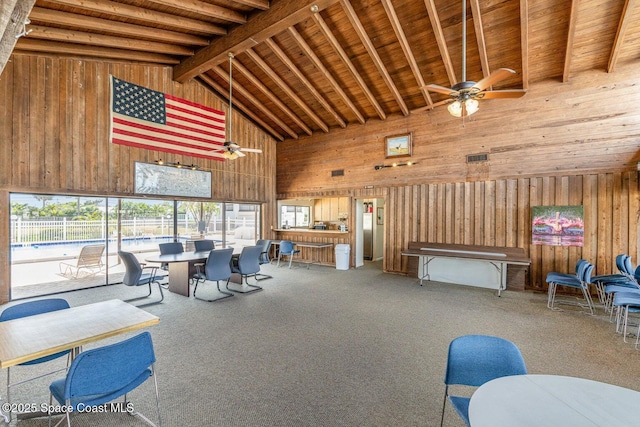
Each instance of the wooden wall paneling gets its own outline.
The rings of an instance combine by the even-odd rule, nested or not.
[[[437,186],[433,184],[428,184],[428,202],[427,231],[428,229],[427,237],[427,241],[437,242],[438,237],[436,232],[437,226]]]
[[[13,128],[11,125],[13,121],[13,106],[14,96],[13,92],[14,76],[13,69],[15,64],[12,62],[6,64],[4,70],[0,75],[0,91],[3,95],[0,98],[0,141],[4,141],[0,145],[0,158],[5,159],[5,166],[0,169],[0,185],[6,186],[9,182],[17,163],[12,154],[13,140]]]
[[[624,227],[623,218],[627,216],[626,210],[623,206],[623,197],[622,193],[623,183],[623,176],[619,173],[613,174],[612,193],[612,218],[611,222],[612,227],[611,236],[611,250],[608,257],[608,262],[596,266],[597,270],[597,274],[609,274],[616,272],[615,265],[615,257],[619,254],[626,253],[627,246],[623,243],[623,239],[621,233]]]
[[[607,174],[598,174],[598,185],[597,189],[598,201],[598,219],[597,228],[600,232],[598,234],[598,248],[595,262],[590,261],[596,265],[604,265],[608,263],[608,255],[611,251],[612,213],[611,187],[612,181],[611,175]]]
[[[538,245],[531,245],[531,235],[529,241],[532,273],[531,276],[531,284],[534,289],[542,289],[545,285],[544,277],[542,271],[542,246]],[[532,212],[533,207],[543,205],[542,195],[543,189],[542,178],[532,178],[530,181],[529,204],[529,211]]]
[[[597,175],[586,175],[583,180],[583,198],[585,231],[582,255],[582,258],[594,263],[597,258],[598,242],[598,224],[600,213],[598,210],[598,179]]]
[[[638,260],[638,249],[640,245],[640,227],[638,227],[640,219],[640,198],[638,172],[628,172],[629,180],[629,216],[627,220],[629,227],[628,233],[629,239],[629,246],[628,253],[635,265],[640,265],[640,260]]]
[[[482,245],[484,242],[484,234],[485,230],[484,225],[484,183],[480,181],[476,181],[474,184],[474,230],[475,230],[473,242],[472,244],[477,245]]]
[[[50,58],[46,58],[47,66],[45,71],[46,75],[45,98],[43,127],[45,136],[44,168],[41,186],[45,188],[49,187],[56,188],[60,187],[61,172],[60,167],[61,139],[58,131],[60,128],[60,84],[52,84],[52,82],[61,83],[60,69],[57,65],[55,61]]]
[[[568,179],[567,204],[573,206],[583,205],[582,182],[582,176],[569,176]],[[583,239],[583,247],[573,246],[568,247],[567,258],[565,262],[566,267],[566,271],[573,271],[570,269],[574,268],[578,260],[582,258],[584,243]]]
[[[519,230],[517,220],[519,215],[518,202],[518,181],[513,179],[506,180],[505,197],[505,231],[504,246],[511,247],[518,247],[518,239],[517,239],[519,231],[525,228]]]
[[[555,255],[555,248],[547,245],[541,245],[541,266],[542,272],[541,279],[541,283],[543,282],[547,273],[551,271],[559,271],[556,267],[554,255]],[[542,184],[543,188],[542,195],[542,206],[552,206],[556,204],[555,199],[556,195],[555,188],[556,177],[542,177]]]
[[[454,237],[455,224],[454,215],[454,188],[454,183],[444,183],[443,186],[443,211],[444,235],[443,237],[444,241],[453,241]]]
[[[506,184],[506,180],[497,180],[495,183],[495,223],[494,240],[496,246],[506,246],[506,242],[507,232],[506,227],[507,219],[506,202],[507,204]]]
[[[412,193],[411,198],[412,202],[411,211],[412,222],[413,226],[408,241],[419,241],[420,236],[421,220],[420,208],[421,204],[420,191],[420,185],[414,185],[410,187]],[[377,218],[377,212],[374,212],[374,218]]]
[[[556,179],[555,193],[553,205],[558,206],[564,206],[569,204],[568,191],[568,176],[561,176]],[[562,246],[553,246],[554,254],[553,256],[555,261],[553,269],[555,271],[571,271],[569,264],[569,248]]]
[[[86,91],[84,85],[84,61],[77,60],[73,62],[72,95],[73,99],[69,113],[72,117],[71,122],[72,133],[70,142],[73,148],[72,165],[70,172],[72,176],[72,182],[70,188],[86,190],[85,179],[85,168],[86,148],[83,140],[85,129],[85,117],[86,113],[85,104],[85,97]]]
[[[29,185],[38,187],[42,187],[43,179],[42,179],[44,167],[44,126],[29,126],[29,135],[28,139],[30,160],[25,166],[27,168],[29,177]],[[30,72],[29,99],[29,117],[36,117],[41,116],[45,108],[45,100],[44,91],[46,74],[44,58],[36,57],[31,57],[29,66]]]
[[[465,230],[465,187],[464,183],[459,182],[455,184],[455,190],[454,213],[454,241],[461,244],[464,242]]]
[[[105,114],[99,114],[99,105],[109,105],[110,101],[109,68],[107,63],[99,62],[95,64],[96,70],[95,93],[95,97],[97,101],[95,105],[96,110],[88,113],[95,116],[96,157],[94,165],[95,169],[95,190],[100,193],[106,193],[110,190],[109,175],[110,166],[111,162],[109,146],[109,115]]]
[[[19,114],[13,116],[14,140],[14,149],[11,157],[16,164],[16,168],[15,172],[21,185],[29,185],[29,115],[29,91],[30,81],[28,72],[29,66],[29,58],[20,58],[15,64],[14,84],[18,88],[14,92],[14,98],[13,107],[19,111]]]

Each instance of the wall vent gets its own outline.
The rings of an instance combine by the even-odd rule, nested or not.
[[[338,170],[335,170],[331,171],[331,176],[333,177],[340,176],[344,176],[344,170],[342,169]]]
[[[466,160],[467,158],[467,163],[472,163],[479,162],[488,161],[488,155],[487,153],[483,153],[481,154],[477,154],[467,155]]]

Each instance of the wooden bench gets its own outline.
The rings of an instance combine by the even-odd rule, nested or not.
[[[104,266],[102,258],[105,250],[105,244],[97,244],[95,245],[87,245],[83,247],[75,263],[60,262],[59,266],[61,274],[67,277],[77,278],[81,271],[87,271],[88,275],[96,274],[102,270]]]
[[[408,269],[410,273],[414,272],[419,279],[421,286],[423,280],[435,281],[482,287],[498,290],[498,297],[503,289],[507,289],[507,266],[529,266],[531,262],[522,248],[473,245],[465,245],[422,242],[410,242],[407,250],[401,253],[416,261],[409,262]],[[521,278],[524,286],[524,277]]]

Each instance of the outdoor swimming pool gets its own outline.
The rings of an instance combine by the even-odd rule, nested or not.
[[[11,257],[12,263],[33,262],[48,260],[59,260],[76,257],[84,246],[91,244],[96,244],[103,243],[103,241],[87,241],[57,243],[23,244],[12,246],[11,251]],[[150,250],[157,250],[158,244],[173,241],[173,236],[159,236],[157,237],[147,237],[123,239],[121,248],[124,250],[139,251]],[[109,253],[115,253],[117,245],[115,240],[109,240]],[[186,238],[179,238],[180,241],[186,241]]]

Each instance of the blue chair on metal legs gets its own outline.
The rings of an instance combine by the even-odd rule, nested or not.
[[[126,395],[142,384],[150,377],[154,378],[155,394],[159,425],[162,425],[160,413],[157,382],[154,370],[154,364],[156,360],[151,337],[148,331],[121,342],[85,351],[81,353],[73,360],[65,378],[58,379],[50,384],[50,409],[54,398],[59,404],[72,408],[74,413],[81,408],[106,404],[124,395],[124,408],[131,406]],[[131,415],[136,415],[152,426],[156,425],[142,414],[136,412]],[[65,411],[67,426],[71,427],[70,416],[70,411]],[[51,423],[51,412],[49,412],[49,426]],[[64,418],[57,423],[63,422]]]
[[[513,375],[521,375],[527,373],[526,365],[520,351],[515,344],[502,338],[482,335],[466,335],[454,339],[449,346],[446,370],[444,381],[445,385],[445,391],[442,412],[441,427],[443,423],[446,403],[448,401],[467,425],[470,425],[468,414],[470,397],[456,396],[449,395],[449,385],[459,385],[477,387],[491,380],[501,377]]]
[[[548,284],[548,308],[555,310],[560,310],[555,306],[559,304],[571,305],[575,305],[585,309],[592,315],[594,314],[594,304],[590,294],[589,286],[591,283],[591,277],[594,267],[593,265],[585,261],[580,267],[578,272],[575,276],[552,272],[547,275],[546,280]],[[580,290],[584,299],[583,303],[574,298],[568,299],[556,299],[556,294],[558,286],[563,286]]]
[[[147,305],[163,302],[164,296],[159,279],[160,281],[165,275],[157,275],[158,267],[154,266],[142,266],[132,252],[119,251],[118,254],[125,266],[126,270],[123,279],[123,284],[130,286],[141,286],[148,285],[149,291],[147,295],[141,297],[125,300],[128,302],[137,300],[151,296],[153,282],[157,284],[160,292],[160,300],[154,303],[144,304]]]
[[[280,242],[280,247],[278,255],[277,264],[278,268],[280,265],[280,261],[282,257],[287,256],[289,257],[289,268],[291,268],[293,259],[295,255],[300,253],[300,250],[295,250],[293,242],[284,240]]]
[[[265,239],[259,239],[256,243],[257,246],[261,246],[262,248],[259,259],[259,264],[262,265],[271,263],[271,258],[270,260],[269,254],[271,246],[271,240]],[[261,273],[256,275],[256,280],[263,280],[271,278],[273,276]]]
[[[194,275],[195,285],[193,293],[194,298],[210,302],[216,301],[234,296],[233,293],[222,291],[219,284],[219,280],[227,280],[227,285],[232,274],[230,265],[233,252],[233,248],[227,248],[225,249],[212,250],[209,255],[203,269],[205,271],[200,271],[201,266],[196,263],[197,273]],[[204,299],[196,295],[198,284],[207,281],[215,281],[217,285],[218,291],[222,296],[212,299]]]
[[[206,239],[202,239],[200,240],[195,240],[194,243],[195,251],[197,252],[206,251],[210,251],[215,249],[215,242],[212,240]]]
[[[236,289],[229,289],[229,283],[228,281],[226,287],[228,291],[240,293],[250,293],[264,289],[256,284],[250,284],[247,279],[252,276],[257,281],[256,277],[260,271],[260,266],[259,261],[262,250],[262,246],[256,246],[245,246],[238,257],[232,257],[231,264],[231,272],[241,275],[240,286],[246,285],[249,289],[244,288]]]
[[[14,305],[7,308],[0,314],[0,322],[51,312],[66,309],[70,307],[66,300],[59,298],[53,298],[27,302]],[[10,391],[11,387],[67,369],[69,362],[68,358],[65,368],[58,369],[53,371],[13,383],[11,383],[11,368],[7,368],[7,402],[11,402],[10,397]],[[17,366],[23,366],[40,364],[46,362],[65,356],[69,356],[70,350],[64,351],[23,363]],[[7,423],[11,418],[11,413],[6,414],[8,418]]]

